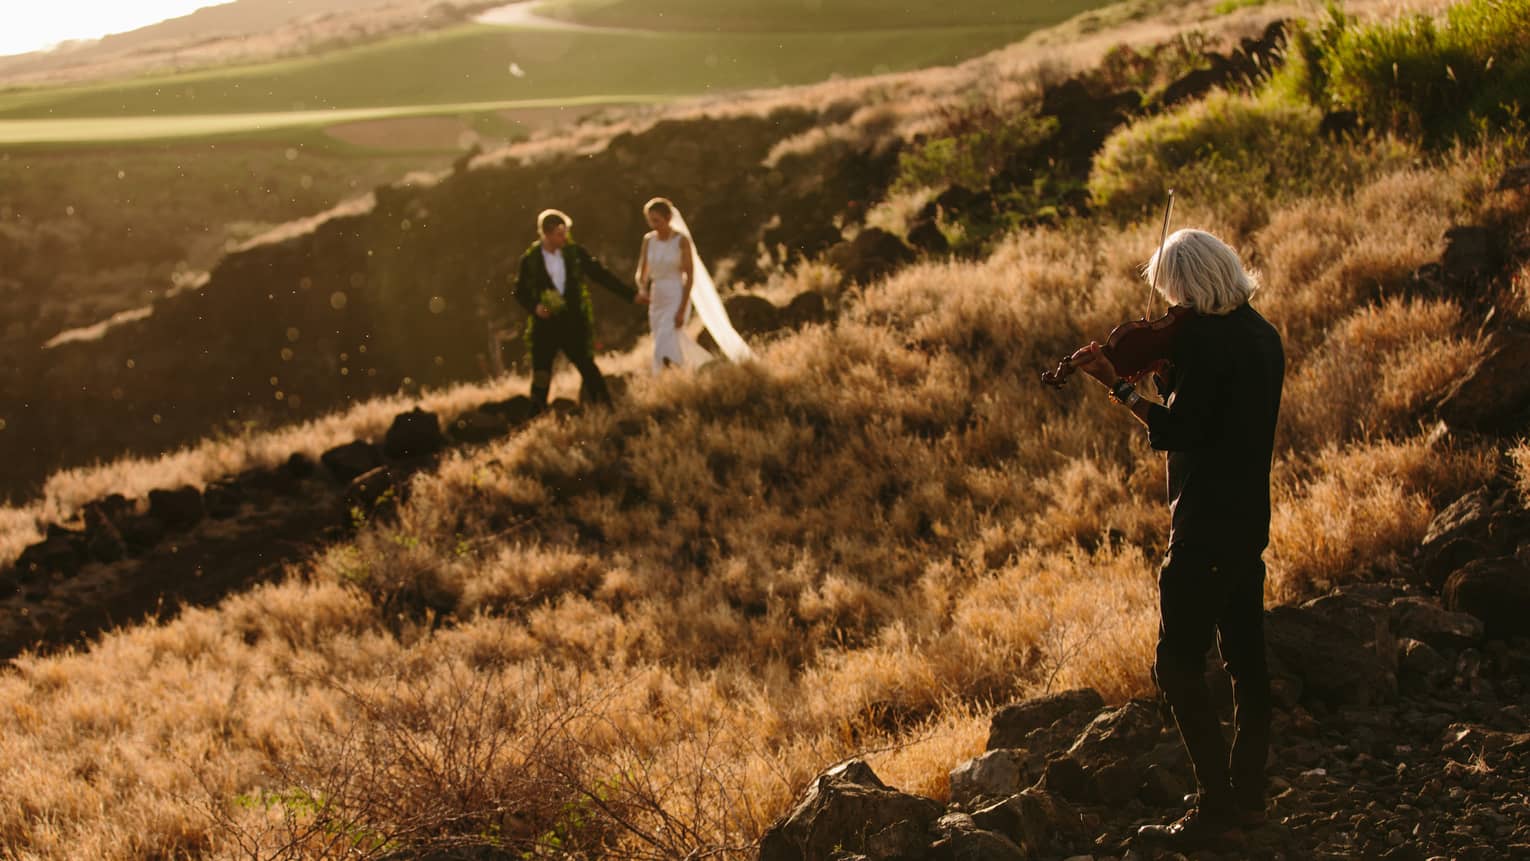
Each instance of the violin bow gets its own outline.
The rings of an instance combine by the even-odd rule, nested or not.
[[[1156,258],[1159,265],[1155,265],[1144,320],[1150,320],[1152,315],[1152,306],[1157,290],[1158,276],[1162,261],[1161,257],[1166,238],[1174,203],[1174,191],[1171,187],[1168,191],[1168,196],[1161,233],[1160,244]]]

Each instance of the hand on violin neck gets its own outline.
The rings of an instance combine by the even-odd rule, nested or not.
[[[1108,388],[1113,387],[1120,378],[1114,366],[1095,340],[1074,354],[1074,364],[1077,369],[1092,377]]]

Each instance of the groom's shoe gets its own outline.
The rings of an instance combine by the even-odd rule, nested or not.
[[[1192,808],[1179,819],[1167,824],[1142,826],[1138,831],[1132,843],[1167,848],[1182,852],[1201,850],[1219,850],[1242,844],[1241,824],[1235,810],[1198,806]]]

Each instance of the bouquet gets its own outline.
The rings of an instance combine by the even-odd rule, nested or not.
[[[552,289],[548,289],[543,292],[539,299],[539,303],[548,310],[550,314],[558,314],[565,308],[566,301],[563,295]]]

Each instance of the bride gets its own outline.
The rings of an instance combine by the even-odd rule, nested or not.
[[[654,343],[653,373],[657,374],[670,367],[696,367],[712,357],[683,330],[692,306],[724,354],[732,361],[741,361],[752,356],[750,349],[732,326],[712,280],[694,245],[688,228],[678,209],[667,199],[658,196],[644,205],[644,214],[652,229],[643,239],[636,278],[641,294],[649,303],[649,317]]]

